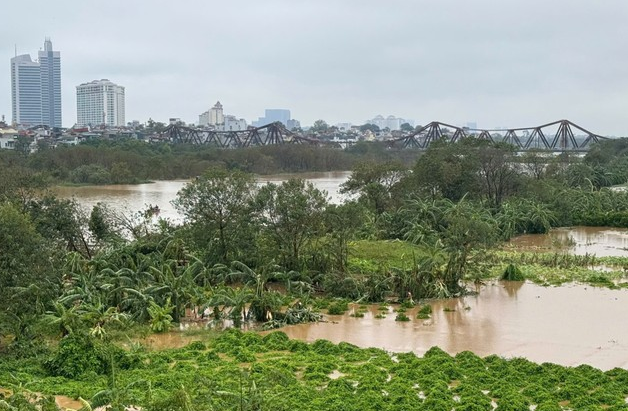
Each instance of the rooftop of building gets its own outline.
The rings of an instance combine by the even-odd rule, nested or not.
[[[99,80],[94,80],[90,82],[83,83],[76,87],[78,87],[92,85],[110,85],[119,86],[108,79],[101,79]]]

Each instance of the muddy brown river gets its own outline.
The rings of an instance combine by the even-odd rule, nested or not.
[[[344,341],[363,347],[376,347],[395,352],[414,352],[420,355],[434,345],[452,354],[467,350],[482,356],[495,354],[506,357],[525,357],[536,362],[551,362],[571,366],[585,363],[606,370],[616,367],[628,368],[628,290],[611,290],[579,285],[569,285],[558,287],[542,287],[530,283],[512,282],[495,282],[481,287],[479,295],[456,299],[432,301],[433,314],[431,319],[425,320],[416,319],[416,308],[407,312],[410,322],[397,322],[392,309],[383,320],[374,318],[379,312],[377,306],[369,306],[363,318],[353,318],[348,314],[340,316],[326,316],[329,322],[296,325],[282,328],[290,337],[310,342],[319,339],[327,339],[336,343]]]
[[[570,254],[580,255],[591,254],[599,257],[610,256],[615,256],[628,257],[628,229],[611,228],[603,227],[582,227],[577,227],[552,229],[549,233],[544,235],[540,234],[523,235],[512,239],[509,243],[509,246],[515,249],[530,251],[551,252],[566,252]]]
[[[54,193],[63,198],[73,198],[88,211],[99,202],[105,203],[115,210],[128,214],[144,210],[150,205],[160,207],[160,217],[170,219],[178,222],[181,218],[170,202],[175,199],[177,194],[189,180],[169,180],[167,181],[158,181],[151,183],[131,185],[110,185],[69,187],[71,186],[58,186],[53,189]],[[269,175],[256,177],[258,184],[274,183],[279,184],[291,178],[302,178],[312,183],[317,189],[327,192],[330,202],[337,204],[342,202],[347,196],[339,193],[341,184],[345,182],[350,175],[349,171],[338,171],[336,172],[321,172]]]

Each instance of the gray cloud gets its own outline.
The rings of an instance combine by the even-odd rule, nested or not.
[[[0,54],[5,60],[0,69],[0,112],[10,117],[10,80],[9,60],[17,43],[19,52],[35,54],[47,35],[61,52],[65,126],[75,123],[75,85],[104,77],[127,87],[127,118],[144,121],[150,117],[163,121],[172,116],[190,121],[220,99],[229,113],[253,120],[267,108],[287,108],[306,125],[321,117],[329,122],[348,121],[359,123],[377,114],[394,114],[424,123],[436,119],[453,123],[475,121],[482,127],[535,125],[565,117],[604,135],[628,135],[628,126],[624,120],[628,105],[627,50],[628,34],[628,4],[623,0],[590,1],[578,0],[549,2],[538,0],[396,0],[385,2],[370,0],[239,0],[227,2],[190,0],[180,2],[111,0],[103,3],[73,0],[31,0],[2,5],[3,22],[0,26]]]

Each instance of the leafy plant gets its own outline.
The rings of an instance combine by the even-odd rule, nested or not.
[[[149,304],[148,310],[150,317],[150,322],[149,320],[150,327],[153,332],[162,333],[167,332],[171,328],[172,324],[173,318],[171,314],[174,308],[170,303],[169,299],[165,306],[161,307],[154,302],[155,301],[150,301],[150,306]]]

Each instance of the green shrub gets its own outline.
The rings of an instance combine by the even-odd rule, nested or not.
[[[291,340],[289,346],[289,350],[292,352],[308,352],[310,349],[310,345],[300,340]]]
[[[267,349],[276,351],[280,351],[289,349],[290,345],[290,340],[286,333],[279,331],[275,331],[266,335],[262,338],[262,342]]]
[[[242,363],[251,363],[256,361],[256,357],[252,351],[245,347],[238,347],[233,351],[233,355],[236,360]]]
[[[193,341],[185,347],[186,350],[191,351],[203,351],[207,348],[205,344],[203,342],[199,341]]]
[[[432,313],[432,309],[431,305],[427,304],[421,306],[418,312],[416,317],[419,319],[429,319]]]
[[[57,351],[47,360],[43,364],[44,369],[51,375],[56,376],[62,376],[68,378],[77,378],[85,372],[92,371],[99,373],[104,372],[106,363],[103,360],[102,347],[97,347],[95,340],[87,335],[77,334],[69,334],[60,341]]]
[[[328,314],[331,315],[341,315],[348,311],[348,303],[346,302],[340,301],[336,301],[329,305],[328,310]]]
[[[523,281],[526,279],[521,271],[515,264],[511,263],[506,267],[506,268],[500,278],[501,280],[514,281]]]
[[[327,340],[322,339],[318,339],[311,345],[311,349],[315,352],[319,354],[328,355],[336,355],[340,353],[340,349],[336,345],[331,342]]]

